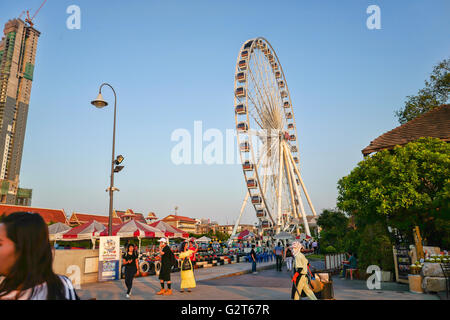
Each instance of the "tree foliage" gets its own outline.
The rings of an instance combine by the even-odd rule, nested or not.
[[[412,229],[416,224],[420,227],[423,237],[427,239],[429,244],[446,247],[450,245],[449,237],[450,201],[450,144],[435,138],[421,138],[402,147],[398,146],[392,150],[384,150],[360,162],[356,168],[347,176],[338,181],[338,208],[355,216],[358,228],[379,222],[398,230],[412,239]]]
[[[344,213],[337,210],[325,209],[319,217],[317,221],[317,225],[321,227],[322,231],[320,235],[320,243],[322,248],[326,248],[331,246],[337,250],[335,251],[341,252],[346,250],[344,243],[345,237],[346,239],[346,234],[349,230],[349,219]]]
[[[450,89],[450,58],[440,62],[434,67],[429,80],[425,82],[425,88],[421,89],[416,95],[411,96],[407,96],[404,107],[395,113],[400,123],[403,124],[415,118],[420,115],[429,111],[438,106],[448,102]]]
[[[356,249],[359,265],[362,270],[366,270],[369,265],[377,265],[384,271],[394,271],[394,264],[392,243],[383,223],[377,221],[377,223],[365,226],[364,228],[360,230],[360,241],[357,251]]]

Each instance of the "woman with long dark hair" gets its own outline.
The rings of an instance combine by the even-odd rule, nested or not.
[[[0,282],[0,300],[75,300],[79,299],[71,282],[67,277],[55,274],[52,267],[53,261],[52,249],[49,239],[48,228],[42,217],[38,214],[23,212],[15,212],[3,218],[0,222],[0,274],[3,278]]]
[[[124,249],[126,250],[122,257],[123,259],[123,263],[122,263],[125,267],[125,282],[127,289],[126,297],[129,298],[131,294],[133,280],[135,275],[137,276],[139,274],[138,257],[138,253],[136,252],[136,248],[134,244],[130,244]]]

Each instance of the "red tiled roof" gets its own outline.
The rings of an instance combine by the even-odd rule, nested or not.
[[[149,212],[147,216],[147,219],[157,219],[156,214],[153,212]]]
[[[122,219],[125,216],[133,216],[135,215],[133,211],[129,209],[130,210],[124,211],[117,211],[116,209],[115,213],[116,213],[118,217]]]
[[[370,145],[363,149],[362,152],[364,156],[384,149],[391,149],[398,145],[403,145],[416,140],[422,137],[431,137],[438,138],[444,141],[450,141],[450,104],[439,106],[424,114],[419,116],[416,118],[383,134],[371,142]]]
[[[10,205],[0,204],[0,215],[8,215],[14,212],[22,211],[23,212],[37,213],[41,215],[44,220],[47,224],[60,222],[61,223],[68,224],[68,222],[63,209],[53,209],[39,208],[24,206]]]
[[[137,213],[130,209],[126,210],[128,211],[116,211],[117,216],[123,221],[124,217],[131,217],[135,220],[146,224],[147,222],[142,213]]]
[[[193,219],[188,217],[176,215],[170,215],[162,219],[164,221],[178,221],[191,222],[195,222],[197,221]]]
[[[146,224],[147,222],[145,218],[142,213],[135,213],[135,220],[143,223]]]
[[[93,215],[74,212],[71,217],[70,216],[69,222],[76,222],[81,224],[89,222],[95,220],[107,226],[109,222],[109,217],[107,216]],[[122,224],[121,218],[117,218],[113,217],[112,223],[113,225],[117,225]]]

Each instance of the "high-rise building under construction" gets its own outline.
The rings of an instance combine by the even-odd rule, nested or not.
[[[4,29],[4,36],[0,43],[0,202],[10,204],[31,205],[31,190],[19,188],[19,179],[22,156],[33,76],[38,38],[41,34],[32,26],[19,19],[14,19],[7,22]]]

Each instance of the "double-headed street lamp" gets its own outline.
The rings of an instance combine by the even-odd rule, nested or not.
[[[114,173],[119,171],[123,169],[123,166],[120,165],[124,158],[122,155],[118,155],[115,160],[115,143],[116,121],[116,104],[117,100],[116,93],[114,89],[111,85],[107,83],[103,83],[99,89],[99,93],[96,99],[92,101],[91,100],[91,104],[98,108],[103,108],[109,104],[103,99],[101,92],[102,87],[106,85],[110,87],[113,91],[115,100],[114,107],[114,121],[113,130],[112,153],[111,167],[110,182],[110,187],[105,191],[109,191],[110,200],[109,207],[109,212],[108,235],[111,236],[112,234],[112,227],[113,205],[113,192],[117,190],[118,192],[118,189],[114,187]]]

